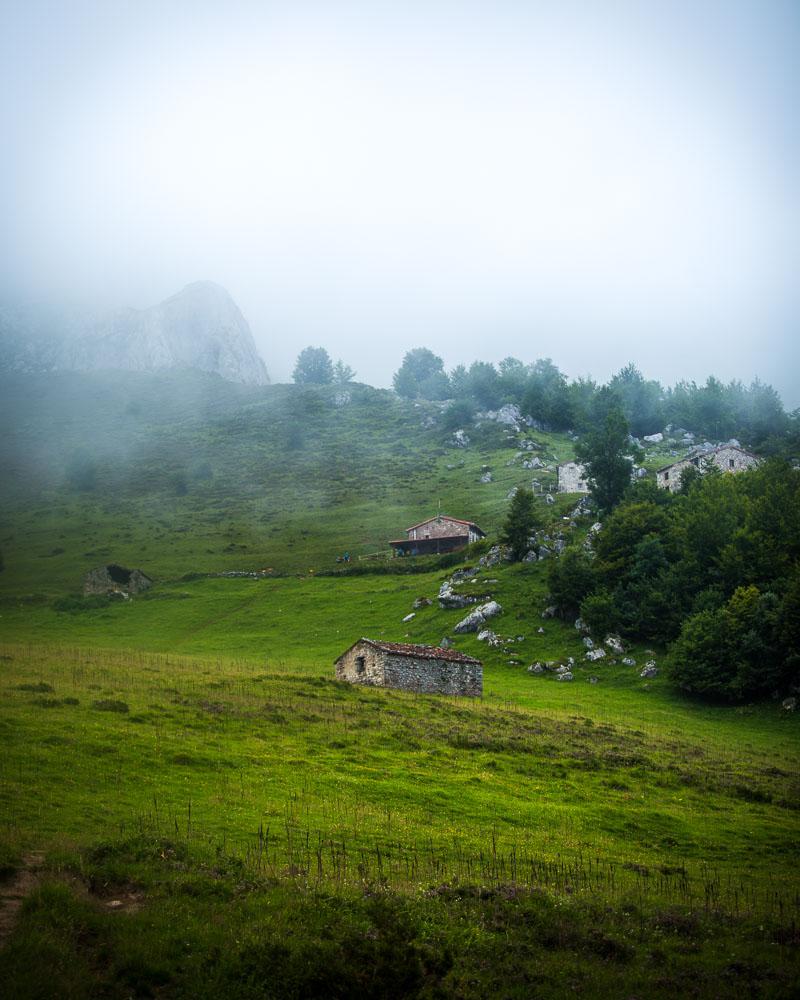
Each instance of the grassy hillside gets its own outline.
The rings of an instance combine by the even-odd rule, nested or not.
[[[798,978],[798,723],[776,703],[731,708],[687,701],[658,678],[640,678],[643,661],[662,652],[632,647],[637,666],[588,663],[573,625],[540,617],[546,602],[546,564],[492,566],[460,590],[497,599],[504,608],[493,627],[504,640],[498,648],[452,632],[463,612],[440,610],[434,597],[448,570],[404,559],[393,566],[422,572],[337,575],[336,555],[368,556],[437,506],[496,531],[511,487],[555,474],[521,468],[520,440],[494,424],[472,433],[470,449],[452,449],[439,408],[402,406],[388,394],[357,386],[337,405],[337,390],[237,389],[213,379],[65,376],[55,384],[19,379],[3,395],[3,463],[15,473],[4,483],[0,614],[0,868],[26,897],[17,922],[6,921],[0,893],[0,982],[13,984],[13,996],[308,997],[740,996],[791,997]],[[446,635],[484,661],[484,699],[455,699],[350,687],[333,680],[333,659],[361,635],[436,644]],[[71,601],[86,569],[110,559],[141,568],[156,578],[154,589],[129,601]],[[548,466],[571,453],[567,437],[529,434]],[[576,658],[572,684],[528,672],[528,664]],[[563,521],[575,498],[542,508],[552,527],[580,536],[587,523]],[[268,566],[275,574],[257,579],[205,575]],[[434,599],[404,623],[417,596]],[[477,483],[487,464],[495,481]]]

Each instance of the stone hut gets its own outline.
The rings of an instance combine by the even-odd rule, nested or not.
[[[137,569],[130,569],[114,564],[109,564],[89,571],[84,580],[83,591],[85,595],[100,594],[121,594],[127,596],[149,589],[153,583],[152,579]]]
[[[350,683],[401,689],[421,693],[432,693],[478,697],[482,696],[482,661],[452,649],[404,643],[385,642],[361,638],[335,661],[336,678]]]
[[[456,550],[485,537],[485,533],[473,522],[442,515],[437,515],[406,529],[406,539],[390,541],[390,545],[394,550],[396,555],[405,556],[446,553]]]
[[[586,471],[583,465],[573,460],[558,464],[558,493],[589,493],[589,487],[586,477]]]
[[[680,487],[681,474],[687,468],[693,466],[703,473],[712,466],[724,472],[739,472],[757,466],[761,459],[736,445],[728,444],[711,449],[693,449],[683,459],[657,470],[656,479],[658,486],[676,492]]]

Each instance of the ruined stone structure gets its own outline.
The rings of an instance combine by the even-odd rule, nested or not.
[[[98,594],[123,594],[127,596],[149,589],[152,585],[153,580],[137,569],[130,570],[114,563],[89,571],[85,577],[83,591],[85,595]]]
[[[406,530],[406,539],[389,542],[396,555],[405,556],[445,553],[456,550],[485,537],[485,533],[473,522],[454,518],[443,515],[438,515],[413,526]]]
[[[682,459],[656,471],[656,480],[659,487],[666,488],[673,492],[677,491],[680,487],[681,474],[685,469],[693,466],[703,473],[710,467],[715,467],[724,472],[739,472],[756,466],[761,461],[758,457],[737,446],[731,445],[722,445],[713,449],[693,449]]]
[[[352,683],[402,689],[407,691],[478,697],[482,696],[482,662],[453,649],[411,644],[386,642],[361,638],[335,661],[336,679]]]
[[[586,480],[586,471],[583,465],[575,461],[569,461],[558,464],[558,493],[589,493],[589,486]]]

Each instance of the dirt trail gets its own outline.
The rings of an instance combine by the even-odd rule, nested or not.
[[[38,883],[40,870],[43,864],[44,856],[43,852],[32,852],[25,855],[22,860],[22,866],[10,879],[0,885],[0,949],[5,945],[16,925],[22,904],[27,896],[31,893]]]

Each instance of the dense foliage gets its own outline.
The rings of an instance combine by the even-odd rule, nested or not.
[[[787,440],[800,444],[800,420],[797,414],[787,415],[776,389],[755,379],[748,387],[736,379],[726,385],[712,375],[702,385],[684,380],[668,389],[656,380],[647,380],[633,363],[624,367],[602,388],[590,379],[569,380],[548,357],[528,364],[509,356],[496,365],[477,360],[468,367],[460,364],[447,374],[440,358],[424,347],[407,352],[393,380],[395,391],[406,399],[451,400],[451,425],[458,413],[467,423],[477,410],[496,409],[506,404],[516,404],[524,415],[540,425],[556,431],[570,429],[586,432],[594,427],[599,394],[609,393],[621,411],[632,434],[638,437],[658,432],[670,424],[719,441],[734,436],[766,453],[788,454]]]
[[[501,532],[501,541],[509,546],[511,556],[514,561],[520,561],[529,549],[531,535],[540,524],[540,519],[535,508],[535,498],[533,493],[529,488],[519,487],[515,491],[510,503],[508,513]]]
[[[674,495],[649,483],[630,488],[627,498],[608,516],[593,542],[593,559],[584,551],[570,550],[550,570],[552,596],[565,616],[577,611],[597,634],[612,630],[646,641],[670,644],[670,674],[685,691],[736,701],[787,690],[800,681],[800,474],[787,463],[774,458],[758,468],[735,476],[712,472],[695,479]]]
[[[323,347],[309,347],[302,350],[297,359],[293,373],[294,383],[301,384],[327,385],[334,381],[334,368],[328,353]]]

